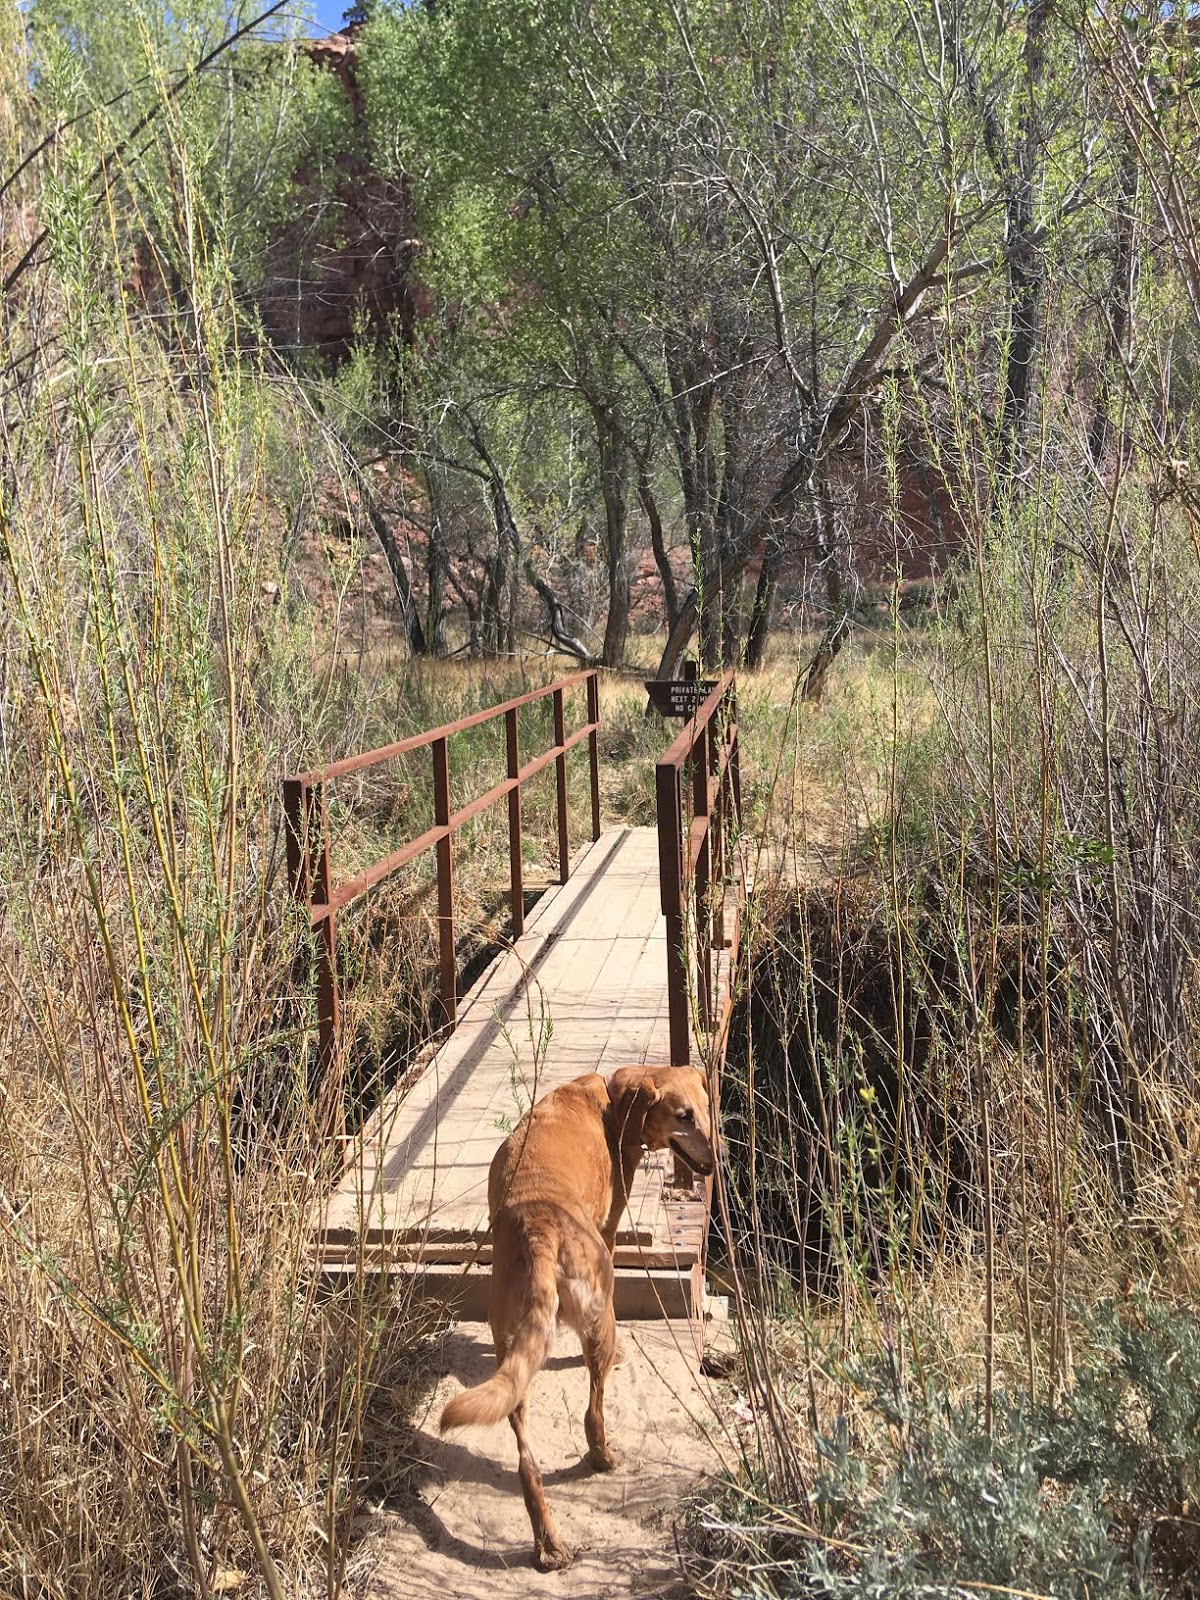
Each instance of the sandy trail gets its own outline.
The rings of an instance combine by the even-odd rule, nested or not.
[[[583,1461],[587,1376],[574,1335],[560,1328],[555,1350],[530,1391],[529,1436],[561,1534],[577,1553],[573,1566],[561,1573],[542,1575],[531,1566],[532,1539],[516,1473],[516,1444],[507,1423],[438,1437],[436,1420],[447,1397],[495,1371],[489,1332],[484,1324],[460,1323],[441,1348],[438,1380],[417,1420],[416,1446],[431,1468],[417,1505],[389,1515],[381,1558],[367,1593],[369,1600],[511,1600],[543,1595],[548,1600],[607,1600],[607,1596],[677,1597],[687,1593],[679,1578],[672,1521],[681,1498],[718,1467],[730,1448],[720,1429],[719,1386],[695,1375],[696,1357],[687,1323],[621,1323],[624,1359],[609,1379],[605,1404],[608,1436],[625,1458],[617,1473],[594,1474]]]

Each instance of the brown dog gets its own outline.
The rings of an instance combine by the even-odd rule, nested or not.
[[[489,1205],[493,1235],[490,1318],[499,1366],[493,1378],[453,1398],[442,1411],[440,1429],[509,1420],[517,1439],[521,1487],[534,1532],[536,1567],[545,1572],[568,1566],[573,1555],[557,1534],[525,1432],[526,1393],[550,1349],[557,1316],[571,1325],[580,1337],[591,1379],[585,1420],[589,1462],[596,1471],[611,1471],[620,1463],[606,1442],[603,1409],[604,1384],[614,1361],[613,1254],[618,1224],[644,1150],[674,1149],[697,1173],[708,1174],[713,1166],[710,1112],[704,1077],[696,1069],[626,1067],[607,1078],[585,1075],[551,1092],[537,1104],[497,1152],[489,1173]]]

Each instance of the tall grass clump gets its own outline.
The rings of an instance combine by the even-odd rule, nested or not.
[[[742,1329],[743,1379],[755,1404],[752,1472],[732,1499],[714,1500],[696,1521],[707,1581],[743,1594],[1169,1593],[1189,1593],[1192,1470],[1172,1465],[1195,1420],[1164,1421],[1166,1395],[1188,1410],[1195,1338],[1196,840],[1200,837],[1198,559],[1192,499],[1135,389],[1116,408],[1120,448],[1094,463],[1064,410],[1052,341],[1039,427],[1020,486],[1003,478],[986,425],[987,398],[947,371],[957,459],[974,465],[957,490],[965,548],[940,624],[915,638],[896,623],[889,664],[878,656],[841,766],[823,781],[840,787],[841,845],[822,872],[799,846],[760,891],[725,1085],[727,1273]],[[1147,324],[1169,326],[1171,295],[1162,283],[1144,288]],[[938,442],[916,387],[891,401]],[[779,770],[781,793],[818,787],[810,774]],[[1164,394],[1171,386],[1150,352],[1140,381]],[[850,706],[845,697],[807,716],[830,727]],[[1173,450],[1190,455],[1191,421],[1176,415]],[[1067,1449],[1086,1412],[1090,1440]]]
[[[282,565],[288,506],[336,469],[306,432],[297,389],[271,365],[245,315],[221,205],[204,179],[213,151],[198,90],[182,93],[143,34],[150,114],[134,146],[95,161],[111,130],[86,120],[50,141],[21,198],[46,236],[3,304],[8,360],[0,409],[0,874],[0,950],[5,986],[0,1104],[0,1592],[18,1594],[337,1593],[345,1578],[364,1475],[364,1424],[378,1375],[412,1337],[404,1311],[355,1290],[352,1303],[319,1306],[305,1260],[307,1216],[329,1172],[309,1093],[309,997],[292,982],[291,959],[305,935],[284,897],[278,780],[328,747],[337,718],[311,615]],[[11,8],[5,62],[10,172],[26,139],[31,70]],[[132,288],[130,246],[139,229],[159,275],[152,316]]]
[[[922,653],[934,702],[894,724],[863,716],[857,796],[846,800],[845,849],[833,874],[772,883],[762,894],[722,1098],[731,1171],[725,1209],[749,1390],[758,1397],[755,1472],[737,1495],[702,1512],[700,1545],[714,1584],[768,1572],[766,1592],[801,1595],[957,1593],[979,1583],[1036,1594],[1187,1593],[1186,1529],[1193,1477],[1169,1464],[1195,1424],[1158,1421],[1166,1393],[1189,1406],[1196,1240],[1192,1216],[1195,988],[1193,703],[1200,667],[1193,617],[1197,560],[1182,507],[1124,480],[1087,504],[1056,505],[1054,545],[1029,510],[986,532],[987,577]],[[1058,1456],[1084,1408],[1095,1418],[1107,1405],[1138,1437],[1081,1445],[1069,1472]],[[1098,1399],[1116,1338],[1129,1370]],[[912,671],[898,637],[894,679],[899,707]],[[1116,1298],[1115,1321],[1101,1328],[1089,1309],[1104,1294]],[[1123,1299],[1136,1284],[1155,1286],[1147,1300]]]

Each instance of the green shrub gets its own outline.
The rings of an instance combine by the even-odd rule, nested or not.
[[[1089,1600],[1192,1594],[1197,1567],[1196,1524],[1189,1513],[1200,1478],[1200,1330],[1192,1313],[1141,1295],[1119,1309],[1106,1303],[1086,1319],[1074,1387],[1060,1403],[1033,1403],[1019,1391],[996,1399],[989,1433],[981,1396],[956,1400],[897,1377],[893,1360],[881,1358],[852,1376],[870,1399],[853,1428],[842,1414],[816,1445],[819,1464],[804,1507],[767,1506],[751,1484],[705,1505],[694,1521],[695,1540],[711,1571],[721,1570],[727,1591],[742,1596],[774,1595],[815,1600],[926,1600],[991,1593]]]
[[[1185,1581],[1200,1565],[1200,1527],[1193,1510],[1200,1487],[1200,1330],[1193,1313],[1140,1294],[1121,1312],[1107,1303],[1089,1317],[1089,1345],[1072,1390],[1052,1416],[1037,1458],[1042,1476],[1082,1488],[1107,1508],[1131,1549],[1150,1544],[1156,1570]]]

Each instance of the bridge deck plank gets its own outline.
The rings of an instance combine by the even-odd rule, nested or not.
[[[487,1172],[494,1151],[529,1104],[554,1087],[588,1071],[610,1072],[622,1064],[669,1061],[665,921],[660,913],[656,829],[624,827],[607,831],[580,856],[568,884],[548,891],[528,916],[525,934],[486,971],[460,1005],[459,1025],[413,1085],[385,1101],[361,1135],[342,1181],[315,1225],[318,1249],[327,1261],[385,1245],[410,1259],[487,1258]],[[680,1202],[666,1156],[646,1160],[638,1175],[618,1250],[619,1261],[688,1267],[698,1258],[703,1232],[703,1202]]]

